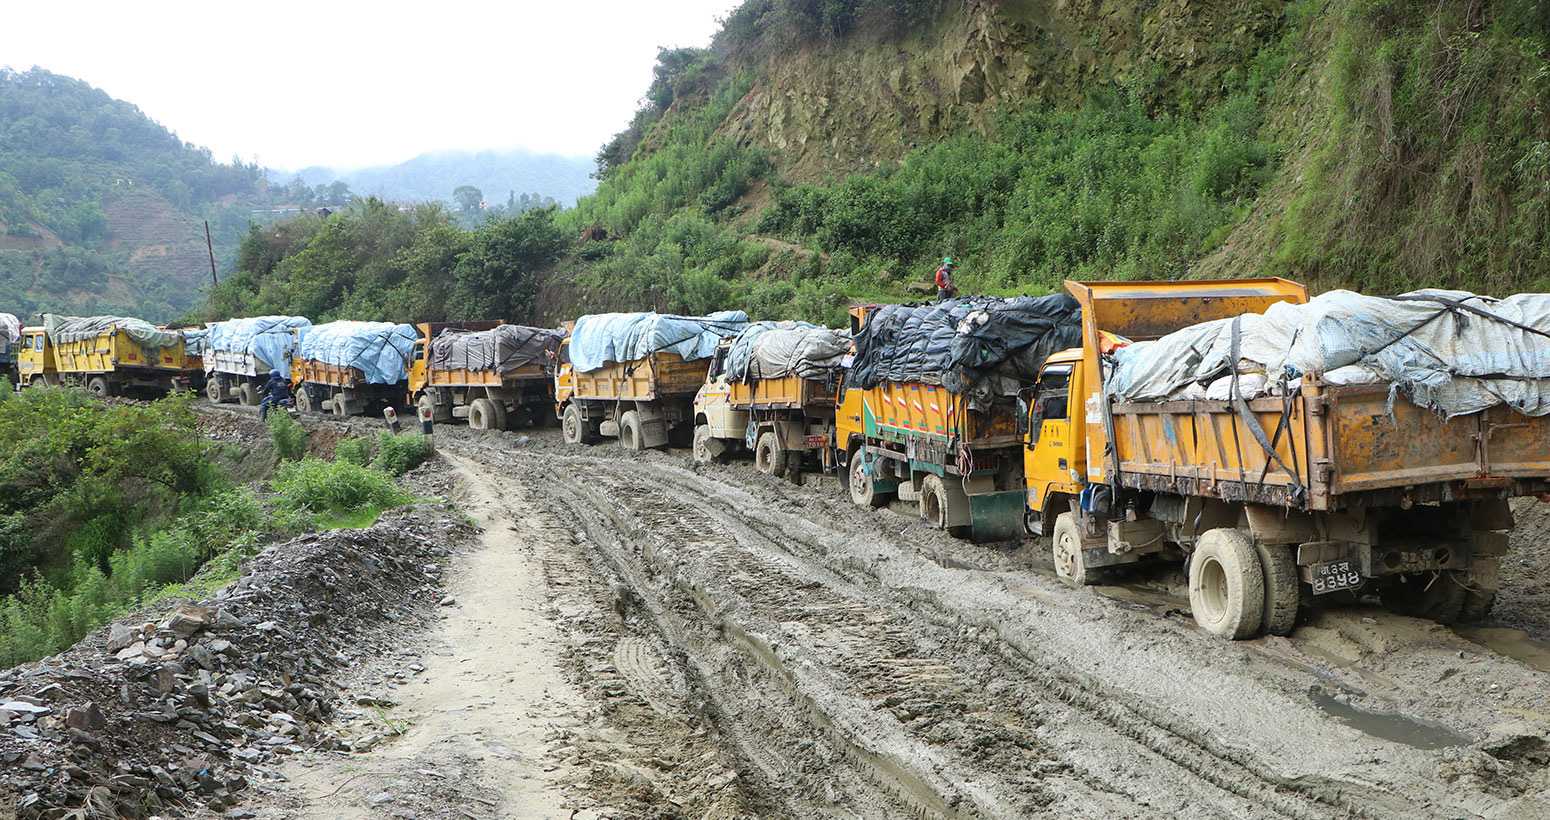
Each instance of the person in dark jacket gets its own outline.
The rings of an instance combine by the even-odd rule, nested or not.
[[[291,401],[291,396],[289,382],[284,378],[279,370],[272,370],[267,381],[261,390],[263,396],[260,403],[260,413],[261,419],[266,421],[270,406],[283,406]]]

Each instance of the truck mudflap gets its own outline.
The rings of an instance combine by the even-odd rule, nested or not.
[[[969,495],[971,519],[971,539],[977,542],[995,542],[1021,539],[1023,533],[1023,515],[1026,505],[1026,492],[1022,490],[1007,491]]]

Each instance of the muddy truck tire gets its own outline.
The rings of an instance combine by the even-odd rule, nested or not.
[[[779,475],[785,472],[787,461],[787,453],[780,446],[775,433],[771,431],[767,431],[759,435],[756,445],[755,456],[755,465],[757,470],[768,475]]]
[[[851,500],[859,506],[876,508],[886,506],[894,493],[878,490],[873,479],[865,470],[862,452],[858,450],[851,454],[848,475],[848,487]]]
[[[1066,585],[1076,588],[1097,583],[1100,577],[1100,570],[1086,567],[1084,551],[1084,539],[1074,513],[1067,512],[1057,516],[1051,539],[1052,556],[1057,577]]]
[[[1265,578],[1259,556],[1249,536],[1238,529],[1218,528],[1205,532],[1197,543],[1189,564],[1189,597],[1194,619],[1207,632],[1229,640],[1245,639],[1257,634],[1263,622],[1265,606]]]
[[[1262,627],[1265,634],[1279,636],[1288,636],[1293,632],[1301,601],[1301,584],[1292,547],[1280,544],[1261,544],[1255,541],[1255,547],[1264,578],[1264,603]]]

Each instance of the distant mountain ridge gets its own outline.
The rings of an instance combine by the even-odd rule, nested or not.
[[[596,181],[590,178],[595,166],[593,158],[543,154],[518,149],[502,151],[454,151],[427,153],[395,165],[348,169],[313,166],[294,171],[267,170],[272,182],[283,183],[299,177],[312,187],[344,180],[355,195],[376,197],[396,201],[451,201],[454,188],[470,184],[480,189],[491,204],[504,203],[509,193],[535,193],[552,198],[566,206],[594,190]]]

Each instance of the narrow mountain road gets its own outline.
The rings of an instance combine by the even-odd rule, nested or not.
[[[1363,607],[1318,612],[1291,637],[1227,644],[1195,630],[1165,577],[1136,588],[1068,591],[1044,571],[1040,541],[1007,550],[958,542],[899,512],[856,509],[827,479],[800,486],[758,474],[746,465],[696,466],[679,453],[626,453],[615,447],[568,448],[551,432],[487,437],[452,428],[438,437],[465,489],[461,502],[484,530],[483,542],[448,568],[449,616],[424,642],[424,659],[383,720],[402,722],[403,734],[366,753],[305,756],[288,769],[290,805],[264,809],[275,817],[733,817],[740,816],[1517,817],[1550,814],[1550,673],[1530,638],[1478,643],[1445,628]]]

